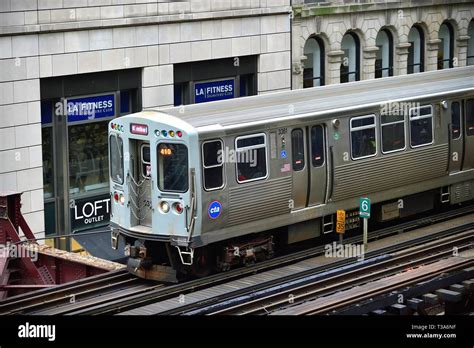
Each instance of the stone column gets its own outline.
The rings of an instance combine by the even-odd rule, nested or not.
[[[344,51],[340,50],[336,50],[327,52],[327,60],[328,66],[326,70],[328,75],[325,77],[325,84],[327,85],[340,83],[340,68],[344,54]]]
[[[304,63],[307,58],[306,56],[301,56],[299,60],[297,61],[293,61],[292,64],[292,89],[299,89],[303,88],[303,77]]]
[[[292,24],[292,45],[291,49],[292,55],[291,62],[292,60],[292,77],[292,89],[299,89],[303,88],[303,76],[304,62],[306,58],[303,54],[301,47],[304,47],[305,42],[302,42],[303,38],[302,31],[302,22],[300,17],[294,17]]]
[[[408,56],[409,49],[412,45],[409,43],[400,43],[395,47],[395,51],[394,64],[396,64],[394,68],[394,74],[395,76],[407,74]]]
[[[425,63],[426,71],[431,71],[436,70],[438,69],[437,64],[438,58],[438,54],[439,46],[442,41],[441,39],[437,38],[436,39],[432,39],[427,42],[426,52]]]
[[[453,63],[454,67],[463,67],[467,65],[467,56],[468,50],[469,36],[465,35],[466,36],[460,36],[457,40],[456,46],[457,48],[457,53],[454,57],[454,61]]]
[[[363,53],[363,59],[361,69],[360,79],[363,80],[367,80],[376,78],[375,77],[375,62],[377,53],[379,49],[377,46],[372,46],[364,48]]]

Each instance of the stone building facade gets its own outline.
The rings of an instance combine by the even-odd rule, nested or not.
[[[452,37],[451,65],[455,67],[474,63],[472,56],[474,52],[474,26],[472,20],[474,16],[474,3],[468,0],[454,1],[441,0],[425,1],[410,0],[394,1],[326,1],[328,2],[296,0],[293,2],[292,43],[292,76],[293,88],[303,88],[303,70],[310,65],[304,51],[309,39],[316,39],[324,47],[323,72],[325,84],[339,83],[341,78],[341,67],[348,58],[342,47],[343,37],[350,33],[359,40],[359,49],[358,53],[360,80],[375,78],[377,54],[380,50],[376,37],[382,29],[388,31],[392,42],[393,75],[407,74],[409,51],[412,45],[409,40],[410,31],[414,26],[419,28],[424,42],[422,49],[424,58],[423,71],[438,70],[438,58],[443,48],[440,28],[444,24],[450,28]]]
[[[249,90],[243,93],[252,94],[291,89],[289,0],[252,1],[248,0],[202,0],[180,1],[146,0],[0,0],[0,191],[23,191],[23,212],[32,229],[38,237],[58,232],[69,233],[74,231],[74,217],[97,216],[91,209],[108,211],[100,201],[85,202],[79,211],[74,211],[76,188],[72,187],[75,179],[73,172],[79,173],[79,181],[84,180],[84,169],[88,166],[104,171],[104,159],[97,166],[97,157],[89,159],[89,164],[73,164],[73,157],[93,150],[87,140],[98,126],[84,126],[79,133],[68,120],[62,123],[51,116],[51,99],[54,107],[59,101],[94,96],[110,93],[115,104],[112,118],[120,115],[119,105],[123,104],[124,89],[134,94],[126,111],[138,111],[142,109],[169,106],[184,101],[177,99],[175,76],[200,75],[199,80],[207,80],[205,71],[213,80],[218,69],[223,79],[228,69],[230,78],[246,77]],[[92,189],[101,186],[100,192],[106,195],[108,190],[103,183],[105,175],[101,175],[101,185],[86,182],[93,199]],[[245,70],[241,75],[239,67]]]

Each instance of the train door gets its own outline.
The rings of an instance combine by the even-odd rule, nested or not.
[[[463,164],[462,169],[465,170],[474,168],[474,99],[467,99],[465,102],[464,113],[464,149]]]
[[[325,129],[324,125],[313,125],[307,129],[308,134],[309,152],[308,150],[309,159],[308,163],[309,173],[309,181],[310,185],[309,187],[308,206],[311,206],[325,203],[327,187],[327,169],[326,150]]]
[[[449,114],[449,128],[450,150],[449,171],[452,172],[460,171],[462,167],[463,158],[464,154],[464,136],[463,132],[462,111],[462,101],[456,100],[451,102],[450,107],[446,110]]]
[[[132,219],[135,223],[132,225],[140,225],[150,227],[152,226],[151,182],[152,167],[151,164],[150,147],[149,142],[136,141],[136,164],[132,166],[135,170],[131,174],[130,190]]]
[[[325,130],[323,125],[316,125],[312,126],[293,129],[291,135],[292,157],[293,185],[293,192],[294,210],[316,205],[324,203],[326,198],[327,181],[325,141]]]
[[[295,210],[307,207],[308,189],[308,176],[309,178],[308,164],[306,158],[307,149],[306,132],[306,128],[294,128],[291,133],[291,151],[293,178],[293,209]]]

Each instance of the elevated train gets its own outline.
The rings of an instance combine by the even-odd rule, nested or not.
[[[379,222],[396,219],[432,209],[436,206],[457,204],[474,199],[474,66],[248,97],[239,99],[145,111],[112,120],[109,126],[109,140],[112,246],[116,248],[121,237],[125,242],[129,270],[143,278],[174,282],[184,275],[204,276],[211,270],[226,270],[236,264],[249,263],[271,257],[279,245],[296,243],[334,232],[336,209],[347,210],[346,228],[357,228],[359,198],[366,195],[375,203],[373,215]]]

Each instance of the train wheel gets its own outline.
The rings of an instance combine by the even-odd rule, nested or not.
[[[196,277],[201,278],[210,275],[213,270],[215,263],[215,258],[212,251],[209,247],[204,247],[195,249],[194,254],[194,259],[193,263],[191,267],[191,273]]]

